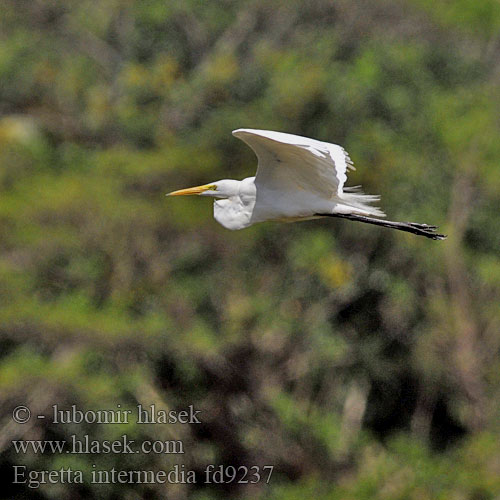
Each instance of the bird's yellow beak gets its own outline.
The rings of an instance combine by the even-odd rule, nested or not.
[[[208,190],[214,189],[216,185],[200,185],[202,186],[197,186],[189,188],[179,190],[168,193],[166,196],[175,196],[194,195],[198,195]]]

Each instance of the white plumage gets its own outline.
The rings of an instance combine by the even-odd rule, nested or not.
[[[265,220],[295,220],[315,217],[315,214],[353,213],[383,217],[384,213],[369,204],[379,200],[378,196],[365,195],[360,192],[344,191],[344,184],[347,179],[347,169],[354,169],[353,164],[348,154],[341,146],[295,135],[271,131],[248,129],[233,130],[233,135],[242,140],[253,149],[258,159],[257,175],[252,179],[256,189],[256,200],[250,219],[251,224]]]
[[[436,239],[444,238],[434,232],[435,227],[422,224],[384,221],[376,218],[386,216],[381,210],[371,205],[379,200],[379,196],[362,194],[358,188],[343,188],[347,178],[347,171],[354,168],[350,157],[341,146],[304,137],[280,132],[251,129],[236,129],[232,134],[252,148],[258,159],[258,167],[255,177],[249,177],[240,181],[225,179],[205,185],[172,192],[172,196],[194,194],[217,198],[214,203],[214,217],[222,226],[233,230],[245,228],[256,223],[270,220],[281,221],[294,221],[329,216],[346,218],[406,231]]]

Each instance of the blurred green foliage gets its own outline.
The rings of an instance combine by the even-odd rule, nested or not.
[[[500,258],[500,175],[499,3],[494,0],[276,1],[250,0],[217,2],[148,0],[56,1],[0,0],[0,308],[1,470],[10,477],[13,463],[39,470],[71,466],[88,472],[97,468],[166,470],[177,461],[169,455],[16,455],[10,446],[11,439],[69,439],[70,434],[88,434],[94,439],[117,439],[125,432],[133,439],[183,439],[186,451],[179,462],[200,473],[207,463],[276,466],[270,484],[217,487],[206,485],[43,485],[37,490],[7,486],[6,498],[181,498],[362,499],[494,499],[500,494]],[[264,224],[233,234],[213,222],[209,200],[165,200],[164,192],[227,177],[243,178],[255,170],[254,154],[229,133],[239,127],[282,130],[344,145],[358,168],[349,181],[382,196],[382,206],[392,219],[437,223],[450,238],[441,243],[340,221],[313,221],[290,225]],[[11,426],[12,407],[29,402],[41,414],[55,403],[94,410],[155,404],[166,409],[194,405],[203,415],[202,426],[49,425]]]

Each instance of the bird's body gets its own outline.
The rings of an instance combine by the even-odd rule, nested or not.
[[[239,181],[227,179],[205,185],[173,192],[169,195],[195,194],[217,198],[214,203],[214,217],[222,225],[230,230],[243,229],[256,223],[270,220],[290,222],[328,216],[347,218],[407,231],[442,240],[442,236],[434,232],[435,227],[423,224],[405,223],[395,223],[378,219],[386,214],[372,205],[380,197],[362,194],[358,188],[344,188],[348,170],[354,168],[348,154],[341,146],[287,133],[250,129],[237,129],[232,134],[241,139],[253,149],[258,159],[258,167],[255,177],[249,177]]]

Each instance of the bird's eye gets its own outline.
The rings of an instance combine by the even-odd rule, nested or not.
[[[213,191],[216,191],[217,190],[217,186],[215,185],[209,185],[208,188],[209,189]]]

